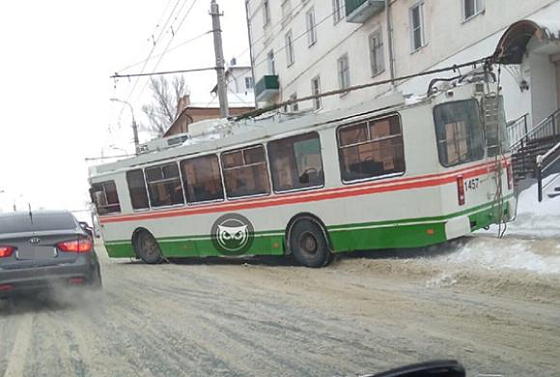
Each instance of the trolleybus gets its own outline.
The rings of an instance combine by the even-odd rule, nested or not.
[[[223,120],[190,124],[190,133],[171,139],[160,139],[158,150],[148,150],[135,157],[90,168],[91,197],[96,207],[105,245],[110,257],[137,257],[148,263],[157,263],[168,257],[188,257],[292,254],[301,265],[316,267],[325,266],[333,254],[356,250],[423,247],[454,239],[491,224],[513,219],[516,211],[512,172],[503,111],[497,85],[488,74],[476,74],[431,88],[426,96],[408,98],[397,92],[346,109],[300,115],[276,113],[243,120]]]

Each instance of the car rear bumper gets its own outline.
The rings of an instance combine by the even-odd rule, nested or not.
[[[99,266],[91,263],[82,263],[78,264],[71,264],[21,269],[0,269],[0,297],[4,297],[25,292],[38,291],[52,288],[56,286],[88,286],[95,285],[100,282],[100,277]]]

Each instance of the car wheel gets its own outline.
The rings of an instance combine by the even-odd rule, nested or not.
[[[148,264],[156,264],[162,262],[162,257],[160,248],[156,240],[153,235],[146,231],[142,231],[138,236],[136,242],[135,247],[138,257]]]
[[[290,249],[298,262],[304,266],[316,268],[325,266],[330,260],[331,254],[324,230],[317,222],[307,219],[303,219],[296,222],[291,229],[289,233],[289,243]]]

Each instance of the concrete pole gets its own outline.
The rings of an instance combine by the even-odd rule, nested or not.
[[[221,31],[219,6],[216,2],[216,0],[211,0],[211,5],[210,14],[212,18],[212,24],[214,39],[214,45],[216,62],[217,80],[217,91],[219,100],[221,117],[226,119],[229,115],[229,108],[227,94],[227,85],[225,77],[225,72]]]

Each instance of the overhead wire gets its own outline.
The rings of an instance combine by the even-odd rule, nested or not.
[[[169,14],[164,24],[161,29],[157,39],[153,39],[153,32],[152,35],[152,39],[153,45],[148,54],[148,56],[143,65],[141,69],[142,74],[146,68],[147,64],[151,57],[158,43],[167,27],[167,26],[179,4],[181,0],[177,0],[173,8]],[[126,98],[125,102],[128,102],[132,96],[136,87],[138,83],[139,79],[136,79],[133,84],[133,85]],[[124,102],[121,106],[121,110],[119,114],[119,120],[121,117],[125,107]],[[162,20],[165,15],[165,10],[164,11],[159,19]],[[170,3],[168,3],[165,9],[167,9]],[[156,24],[156,29],[159,24],[159,21],[157,26]]]
[[[169,41],[159,59],[155,65],[153,69],[155,71],[163,59],[163,58],[167,53],[170,45],[173,40],[181,28],[187,18],[198,1],[199,0],[193,0],[190,6],[180,22],[177,28],[173,34],[172,35]],[[140,97],[146,88],[149,82],[150,81],[146,81],[146,82],[142,88],[137,96],[138,97]]]

